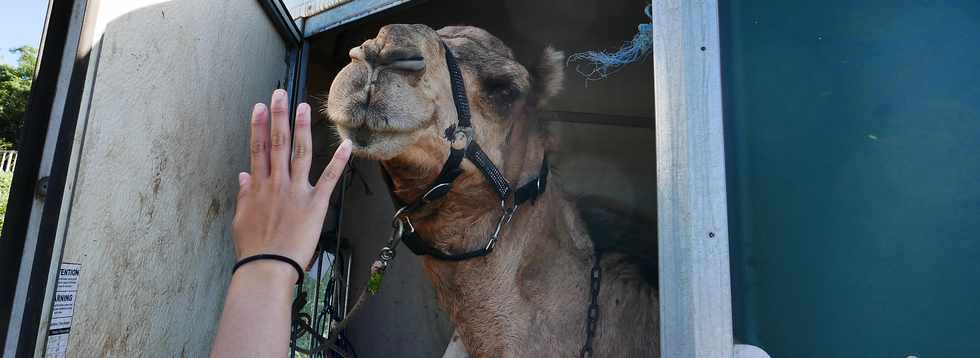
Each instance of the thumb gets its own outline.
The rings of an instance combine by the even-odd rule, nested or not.
[[[338,147],[333,156],[330,162],[320,176],[316,185],[317,197],[318,201],[324,202],[328,201],[335,186],[341,177],[351,155],[352,145],[350,139],[345,139]]]

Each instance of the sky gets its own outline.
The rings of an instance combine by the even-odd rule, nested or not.
[[[16,63],[16,56],[9,53],[9,49],[27,45],[35,47],[39,46],[48,4],[48,0],[0,0],[0,62],[12,64]]]

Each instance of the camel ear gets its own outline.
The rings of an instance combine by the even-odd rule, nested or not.
[[[564,53],[555,49],[548,45],[544,50],[540,59],[532,70],[532,85],[537,105],[541,106],[560,92],[563,86],[564,74]]]

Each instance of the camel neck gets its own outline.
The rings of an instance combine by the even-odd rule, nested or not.
[[[485,352],[502,352],[511,341],[508,332],[527,331],[531,318],[540,319],[545,315],[549,316],[546,320],[577,328],[582,318],[579,308],[584,307],[587,294],[581,288],[586,287],[591,251],[579,225],[574,217],[568,217],[567,205],[558,190],[549,190],[533,205],[522,207],[509,227],[503,231],[494,252],[478,259],[455,262],[442,261],[430,258],[423,259],[423,268],[433,284],[441,307],[447,312],[462,336],[471,338],[463,343],[469,349]],[[480,241],[488,225],[475,225],[464,233],[464,241],[472,243]],[[565,310],[565,306],[541,310],[559,297],[571,310]],[[535,314],[515,309],[519,307],[532,307]],[[479,327],[498,327],[490,332]]]

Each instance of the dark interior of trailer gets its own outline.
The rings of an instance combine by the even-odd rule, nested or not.
[[[548,155],[555,173],[562,177],[563,190],[572,195],[595,197],[614,203],[654,224],[656,216],[656,177],[654,132],[653,73],[651,59],[627,66],[603,80],[589,81],[579,71],[580,63],[568,63],[565,69],[564,90],[541,110],[549,131],[559,142],[557,151]],[[401,23],[421,23],[436,29],[451,25],[469,25],[483,28],[498,37],[511,48],[522,63],[533,63],[549,44],[567,55],[589,50],[614,50],[633,37],[639,24],[651,21],[643,12],[647,0],[600,2],[577,0],[558,2],[509,0],[492,2],[470,2],[432,0],[414,2],[378,13],[312,37],[306,98],[314,108],[325,102],[333,77],[350,62],[348,50],[375,36],[383,25]],[[406,251],[400,253],[385,279],[381,294],[371,298],[357,318],[349,327],[347,336],[360,357],[416,356],[442,356],[452,333],[452,327],[434,299],[433,289],[421,269],[420,259]],[[353,173],[343,191],[342,213],[328,219],[327,230],[341,238],[342,255],[349,255],[343,266],[350,266],[350,286],[340,294],[341,301],[349,301],[367,280],[367,269],[390,234],[391,215],[394,209],[376,162],[354,160]],[[324,167],[338,139],[328,121],[314,117],[315,167]],[[656,228],[653,224],[648,228],[654,249]]]

